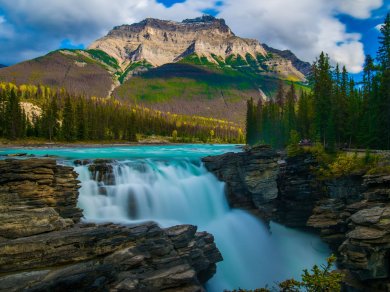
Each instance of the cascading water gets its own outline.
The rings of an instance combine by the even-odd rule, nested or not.
[[[232,145],[166,145],[158,146],[108,147],[90,148],[64,148],[8,149],[0,150],[0,156],[20,152],[39,156],[55,155],[66,164],[72,164],[73,159],[90,159],[105,158],[118,160],[113,164],[114,182],[109,185],[97,183],[86,166],[75,167],[83,186],[80,190],[79,205],[83,209],[86,220],[97,222],[115,222],[123,224],[139,221],[156,221],[162,226],[169,226],[179,224],[193,224],[198,226],[198,230],[212,233],[225,260],[218,264],[217,273],[207,284],[207,291],[220,291],[237,288],[253,289],[267,285],[273,286],[275,282],[294,277],[299,279],[302,269],[323,263],[330,252],[318,237],[271,223],[271,234],[259,220],[246,212],[229,208],[224,195],[224,184],[220,182],[201,165],[200,158],[209,155],[217,155],[228,152],[241,150]],[[106,194],[101,194],[103,189]]]
[[[147,159],[120,161],[113,164],[114,185],[105,185],[97,182],[92,178],[87,166],[75,167],[83,186],[80,190],[79,204],[87,220],[96,222],[107,221],[125,224],[140,221],[155,221],[164,227],[180,224],[193,224],[204,230],[212,233],[224,258],[223,262],[218,265],[217,274],[207,283],[208,291],[220,291],[237,288],[254,289],[292,277],[299,277],[302,269],[323,261],[328,251],[318,238],[304,233],[285,228],[276,224],[271,224],[272,236],[264,225],[254,217],[246,212],[229,208],[224,193],[224,184],[220,182],[198,162],[172,159],[165,161]],[[98,190],[105,187],[105,194],[101,195]]]

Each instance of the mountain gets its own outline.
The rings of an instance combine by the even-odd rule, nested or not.
[[[132,67],[136,62],[145,62],[155,67],[170,63],[175,63],[194,56],[201,58],[203,62],[207,61],[212,64],[226,66],[254,67],[263,71],[261,67],[266,67],[266,71],[280,77],[293,79],[297,81],[305,80],[304,74],[295,68],[290,60],[276,54],[270,58],[266,49],[256,40],[237,37],[226,24],[223,19],[217,19],[211,16],[204,16],[196,19],[187,19],[181,22],[168,21],[149,18],[134,24],[115,27],[104,37],[92,43],[88,48],[103,51],[118,60],[120,67],[125,71]]]
[[[265,48],[267,52],[276,54],[285,59],[291,61],[292,64],[295,68],[306,76],[310,75],[311,69],[311,65],[309,62],[305,62],[301,60],[294,54],[289,50],[280,50],[267,46],[269,45],[263,44],[264,49]]]
[[[0,64],[0,68],[8,67],[6,65]]]
[[[58,50],[41,57],[14,65],[0,70],[0,81],[7,81],[19,84],[29,83],[46,85],[56,88],[64,88],[71,93],[87,96],[112,97],[125,101],[173,113],[194,114],[229,120],[243,124],[245,116],[247,98],[265,98],[274,94],[281,80],[287,85],[290,81],[304,83],[309,70],[308,63],[302,62],[291,51],[280,51],[269,47],[256,40],[242,38],[235,35],[223,20],[208,16],[189,19],[178,22],[148,18],[138,23],[114,27],[107,35],[95,41],[85,50]]]
[[[113,75],[115,70],[103,62],[94,58],[92,54],[87,51],[80,51],[60,50],[49,53],[45,56],[11,66],[0,70],[0,81],[5,81],[12,82],[16,84],[40,84],[56,88],[66,88],[70,93],[91,96],[107,96],[109,91],[113,86]]]

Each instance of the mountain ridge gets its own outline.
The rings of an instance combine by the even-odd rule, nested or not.
[[[189,55],[195,53],[201,56],[206,56],[210,62],[217,63],[210,54],[214,54],[225,59],[228,55],[239,54],[244,56],[249,52],[255,59],[258,53],[264,57],[267,53],[257,40],[240,38],[236,36],[226,24],[223,19],[219,19],[209,16],[204,16],[196,19],[187,19],[181,22],[148,18],[140,22],[129,25],[116,26],[105,36],[97,40],[90,45],[87,49],[99,49],[114,57],[125,67],[133,62],[145,60],[157,67],[169,63],[173,63],[179,61]]]
[[[137,23],[116,26],[106,35],[92,43],[87,49],[60,49],[38,58],[20,63],[0,70],[0,81],[12,82],[18,85],[25,84],[45,85],[54,88],[65,88],[69,93],[89,97],[93,96],[114,98],[160,110],[183,114],[201,114],[207,117],[230,120],[242,124],[245,114],[246,100],[250,98],[268,98],[276,92],[280,82],[286,87],[292,82],[306,82],[306,74],[309,64],[299,60],[293,53],[274,49],[253,39],[247,39],[236,36],[223,19],[218,19],[211,16],[204,16],[194,19],[188,19],[178,22],[149,18]]]

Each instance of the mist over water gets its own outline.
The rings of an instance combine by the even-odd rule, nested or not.
[[[200,160],[204,156],[241,151],[234,145],[172,145],[170,146],[140,146],[132,147],[37,149],[14,149],[0,150],[0,155],[10,153],[18,153],[22,152],[41,156],[46,155],[58,155],[64,164],[72,164],[74,159],[86,159],[107,158],[116,159],[112,162],[115,180],[113,185],[105,185],[96,181],[86,166],[75,167],[82,185],[79,198],[79,207],[84,209],[85,220],[95,222],[113,222],[123,224],[147,221],[156,221],[163,227],[181,224],[192,224],[198,226],[198,231],[207,231],[213,234],[217,245],[223,255],[224,261],[218,264],[217,273],[206,285],[207,291],[220,291],[237,288],[252,289],[268,285],[272,287],[275,283],[292,277],[299,278],[303,268],[310,268],[315,264],[323,264],[330,251],[317,236],[291,229],[272,223],[270,232],[257,218],[244,211],[229,208],[224,192],[224,185],[205,169]],[[103,187],[106,194],[100,194]]]

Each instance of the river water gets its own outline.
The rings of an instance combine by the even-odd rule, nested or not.
[[[218,264],[217,273],[206,285],[207,291],[220,291],[239,288],[252,289],[266,286],[273,287],[275,283],[291,277],[300,278],[302,269],[309,268],[316,264],[322,264],[330,253],[326,245],[315,235],[287,228],[273,222],[269,231],[262,222],[247,212],[229,207],[224,194],[224,185],[205,169],[200,160],[203,156],[242,151],[235,145],[167,145],[157,146],[104,147],[94,148],[60,148],[14,149],[0,150],[0,155],[22,152],[39,156],[56,155],[61,163],[72,165],[74,159],[95,159],[100,158],[113,159],[114,184],[105,186],[104,183],[98,183],[88,170],[88,166],[76,166],[75,170],[79,175],[81,186],[78,205],[84,210],[84,220],[92,222],[112,222],[123,224],[146,221],[156,221],[163,227],[181,224],[192,224],[198,226],[198,231],[207,231],[213,234],[218,247],[223,255],[224,261]],[[106,194],[100,194],[101,186],[106,189]]]

